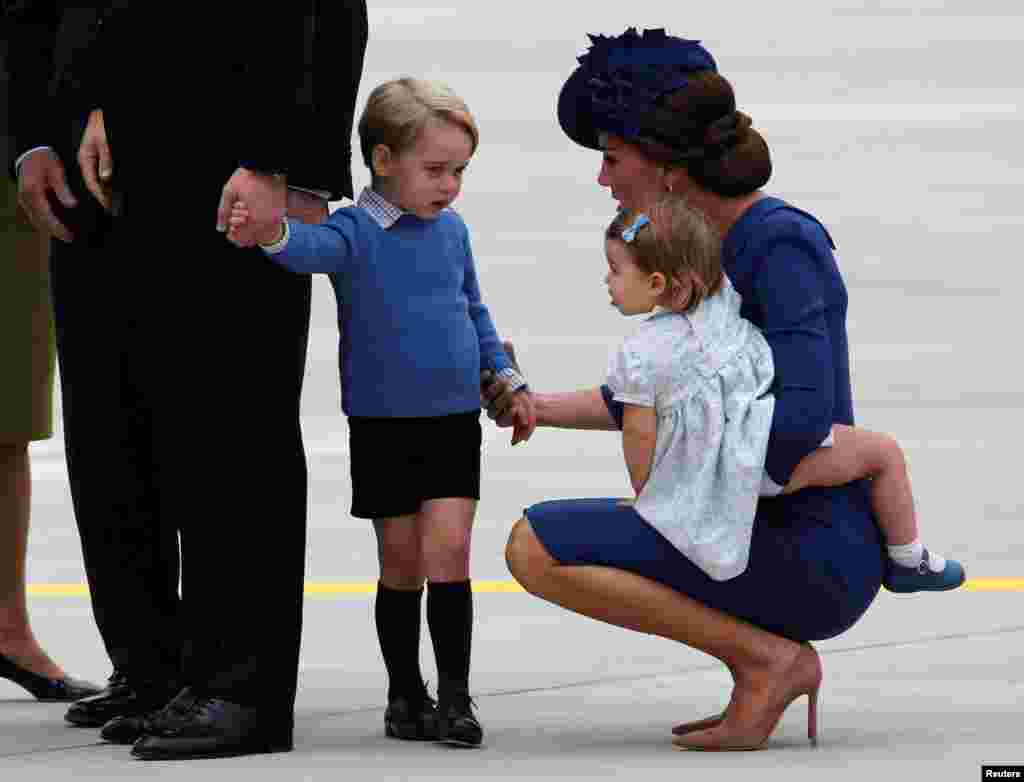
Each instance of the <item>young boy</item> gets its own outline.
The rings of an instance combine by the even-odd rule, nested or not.
[[[505,353],[479,289],[467,227],[450,207],[459,194],[465,169],[479,142],[476,124],[464,102],[441,83],[405,78],[383,84],[372,92],[359,124],[361,149],[373,179],[354,207],[337,210],[325,224],[312,226],[286,221],[256,225],[241,202],[233,208],[229,238],[253,237],[272,260],[298,273],[328,273],[337,295],[341,342],[342,407],[350,421],[352,516],[374,520],[381,574],[376,599],[376,625],[389,680],[386,733],[396,738],[481,746],[483,731],[472,709],[468,685],[473,612],[469,573],[471,529],[480,490],[480,370],[492,370],[515,389],[514,411],[521,438],[527,440],[536,424],[531,393]],[[429,697],[419,667],[421,596],[427,582],[427,619],[438,667],[438,706]]]

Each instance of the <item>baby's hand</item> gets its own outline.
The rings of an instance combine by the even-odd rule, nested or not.
[[[250,247],[256,244],[267,245],[273,244],[281,239],[283,232],[283,225],[279,222],[275,221],[266,225],[259,225],[253,219],[244,201],[235,201],[229,214],[227,238],[235,245],[241,247]]]

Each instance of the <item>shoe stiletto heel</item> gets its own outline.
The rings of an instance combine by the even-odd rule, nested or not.
[[[763,749],[777,726],[785,710],[797,699],[804,695],[808,695],[808,737],[813,745],[817,745],[817,706],[822,677],[820,659],[811,644],[804,644],[788,673],[788,685],[774,705],[769,703],[762,708],[761,716],[753,718],[752,723],[745,726],[729,725],[728,715],[719,723],[704,729],[676,736],[672,741],[674,748],[681,750],[712,751],[746,751]]]
[[[808,738],[812,746],[817,746],[818,741],[817,724],[818,697],[820,689],[820,685],[808,693]]]

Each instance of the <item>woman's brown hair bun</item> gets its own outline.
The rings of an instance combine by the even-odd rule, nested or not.
[[[730,197],[746,195],[759,189],[767,183],[772,173],[770,151],[763,137],[753,127],[752,119],[746,114],[737,110],[733,88],[725,78],[713,71],[702,71],[688,75],[686,85],[663,96],[652,118],[661,128],[652,133],[654,144],[637,143],[657,162],[684,167],[698,185],[718,195]]]

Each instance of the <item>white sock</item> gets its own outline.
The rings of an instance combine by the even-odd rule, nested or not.
[[[918,567],[924,555],[924,547],[919,538],[906,545],[887,545],[888,555],[895,563],[905,567]],[[942,572],[945,568],[946,562],[944,558],[929,551],[928,565],[931,572]]]

